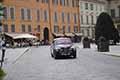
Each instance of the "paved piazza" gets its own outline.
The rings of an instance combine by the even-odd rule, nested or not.
[[[13,64],[8,64],[7,66],[7,62],[4,66],[5,66],[5,70],[7,74],[7,75],[4,80],[120,80],[120,57],[116,57],[112,56],[104,55],[97,52],[96,49],[89,49],[77,48],[77,58],[75,59],[69,59],[71,58],[63,59],[56,59],[58,60],[53,59],[50,55],[50,47],[48,46],[44,46],[40,47],[34,47],[30,48],[30,50],[20,57],[17,61],[13,62],[10,62]]]

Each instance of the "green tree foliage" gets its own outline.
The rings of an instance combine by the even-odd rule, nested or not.
[[[0,80],[3,80],[3,77],[6,75],[4,71],[0,68]]]
[[[111,17],[109,16],[110,15],[104,12],[100,14],[97,20],[97,22],[95,28],[95,40],[97,41],[100,36],[102,36],[106,38],[106,40],[116,40],[117,43],[119,40],[119,35],[117,29],[115,27]]]

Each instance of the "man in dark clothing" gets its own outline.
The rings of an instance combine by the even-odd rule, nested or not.
[[[1,67],[2,67],[4,60],[6,48],[6,44],[4,39],[3,38],[1,42],[2,48],[1,46],[2,50],[2,54],[1,63]]]

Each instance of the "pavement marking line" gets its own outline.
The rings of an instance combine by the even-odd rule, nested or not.
[[[15,64],[27,51],[29,51],[30,48],[27,48],[16,60],[11,63],[14,64]]]

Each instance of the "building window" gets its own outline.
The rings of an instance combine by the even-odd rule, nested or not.
[[[63,26],[62,28],[62,32],[64,35],[65,31],[65,26]]]
[[[75,7],[79,7],[79,0],[75,0]]]
[[[93,11],[94,6],[93,8],[93,4],[90,4],[91,11],[92,9]]]
[[[87,31],[87,35],[90,36],[90,33],[88,28]]]
[[[62,0],[60,0],[60,5],[62,5]]]
[[[60,0],[60,5],[65,6],[65,0]]]
[[[5,28],[3,28],[4,32],[8,32],[8,25],[6,23],[3,27]]]
[[[25,32],[25,25],[23,23],[21,26],[21,31],[24,32]]]
[[[83,4],[84,3],[80,2],[80,7],[81,11],[83,8]]]
[[[48,19],[48,14],[46,10],[44,12],[44,21],[47,21]]]
[[[75,0],[72,0],[72,7],[75,7]]]
[[[68,26],[67,31],[69,34],[71,31],[71,30],[70,26]]]
[[[4,9],[4,19],[6,19],[7,21],[8,17],[8,10],[6,6]]]
[[[68,13],[67,16],[67,20],[70,25],[70,13]]]
[[[114,19],[115,17],[115,9],[111,9],[111,15]]]
[[[42,0],[42,3],[49,3],[49,1],[47,0]]]
[[[37,21],[40,21],[40,10],[37,10]]]
[[[59,32],[59,27],[55,25],[54,28],[54,32],[57,33]]]
[[[69,0],[66,0],[66,5],[69,6]]]
[[[96,5],[96,11],[98,11],[98,5]]]
[[[75,12],[74,17],[74,23],[77,24],[77,16]]]
[[[86,19],[86,24],[89,24],[89,16],[87,14]]]
[[[45,3],[49,3],[49,0],[45,0]]]
[[[40,32],[40,25],[37,26],[37,31]]]
[[[13,21],[15,18],[15,9],[11,7],[10,10],[10,17]]]
[[[25,20],[25,11],[22,7],[21,12],[21,19],[24,20]]]
[[[81,15],[81,24],[83,24],[83,15]]]
[[[84,36],[84,30],[82,29],[81,31]]]
[[[40,0],[36,0],[36,2],[40,2]]]
[[[57,12],[55,12],[54,15],[54,21],[56,24],[58,20],[57,16]]]
[[[43,3],[46,1],[42,0],[42,4]]]
[[[52,0],[52,2],[53,4],[58,5],[58,0]]]
[[[88,3],[85,3],[85,9],[89,10],[88,9]]]
[[[31,13],[30,9],[27,9],[27,19],[30,20],[31,20]]]
[[[28,25],[28,32],[32,32],[32,28],[31,25]]]
[[[66,22],[65,21],[64,19],[65,17],[64,12],[62,12],[62,23]]]
[[[78,26],[74,26],[74,32],[77,33],[78,31]]]
[[[91,17],[91,24],[94,24],[94,18],[92,14]]]
[[[13,23],[11,26],[11,32],[15,32],[15,25]]]
[[[119,19],[120,17],[120,4],[118,7],[119,15]]]

